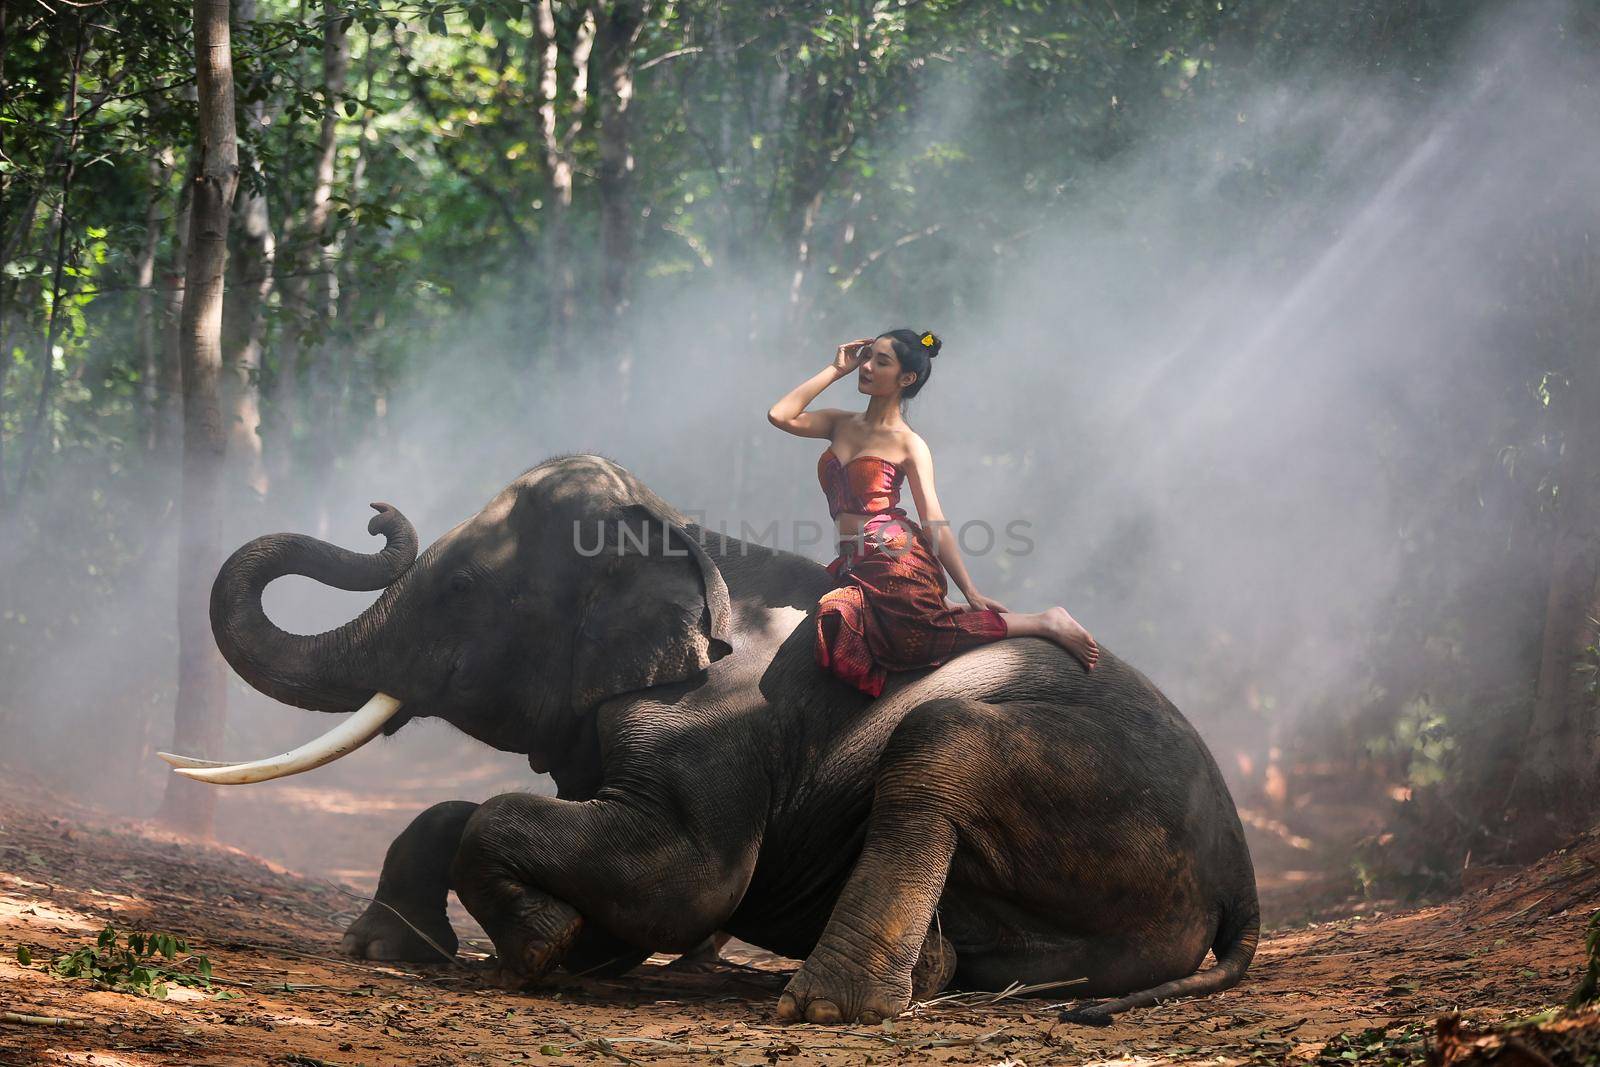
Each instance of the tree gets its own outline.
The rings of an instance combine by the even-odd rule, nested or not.
[[[209,588],[220,563],[220,501],[228,430],[223,415],[221,386],[224,279],[232,204],[239,177],[231,49],[229,0],[194,0],[194,22],[199,112],[181,329],[183,404],[182,502],[178,599],[179,683],[175,713],[174,750],[215,755],[225,723],[227,668],[212,637],[209,621]],[[174,775],[168,782],[161,818],[191,833],[209,837],[213,826],[216,795],[212,788]]]
[[[564,133],[560,128],[559,45],[553,0],[531,0],[529,11],[532,30],[529,39],[530,74],[528,80],[533,90],[544,163],[543,221],[544,233],[543,261],[548,284],[554,286],[551,339],[558,369],[567,367],[569,339],[577,313],[576,277],[571,262],[570,216],[573,200],[572,142],[582,129],[582,111],[587,95],[588,66],[595,33],[594,13],[587,8],[570,52],[572,117]]]
[[[224,320],[226,383],[224,394],[228,411],[230,483],[239,481],[257,500],[266,496],[269,485],[263,460],[259,387],[266,330],[266,307],[274,288],[275,241],[259,158],[240,194],[235,208],[235,246],[227,261],[234,298],[226,301]],[[274,117],[265,92],[246,92],[243,114],[248,127],[260,138]],[[235,0],[235,14],[241,31],[256,19],[256,0]]]
[[[634,52],[649,11],[644,0],[600,0],[593,5],[596,27],[595,56],[599,77],[599,165],[597,179],[601,215],[602,291],[603,313],[613,321],[625,313],[629,300],[629,270],[635,246],[634,159],[630,126],[635,70]]]
[[[1596,713],[1597,648],[1600,644],[1600,421],[1600,372],[1592,357],[1600,340],[1600,294],[1592,282],[1600,263],[1583,233],[1568,236],[1565,248],[1556,234],[1545,232],[1542,257],[1527,257],[1542,267],[1529,273],[1541,302],[1543,329],[1553,342],[1551,358],[1558,369],[1544,383],[1554,434],[1561,444],[1554,473],[1554,529],[1551,543],[1541,651],[1533,709],[1506,812],[1518,858],[1532,860],[1590,826],[1600,805],[1600,725]]]

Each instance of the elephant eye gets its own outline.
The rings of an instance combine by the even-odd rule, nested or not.
[[[454,593],[461,594],[467,592],[471,587],[472,583],[470,577],[463,573],[457,573],[452,575],[449,581],[450,590]]]

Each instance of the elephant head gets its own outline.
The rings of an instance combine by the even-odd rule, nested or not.
[[[368,530],[387,539],[383,550],[366,556],[299,534],[273,534],[248,542],[224,563],[213,586],[210,605],[213,632],[224,657],[249,684],[277,700],[308,709],[359,713],[314,742],[279,757],[242,764],[222,764],[163,754],[185,776],[220,783],[267,780],[323,764],[418,715],[438,716],[497,748],[526,753],[540,770],[570,741],[575,725],[611,696],[693,678],[731,651],[731,599],[722,575],[701,544],[702,532],[623,468],[602,456],[556,456],[523,474],[473,517],[455,527],[418,556],[415,530],[398,510],[379,503]],[[303,575],[344,590],[384,590],[366,612],[337,629],[311,636],[291,635],[270,622],[261,603],[266,584],[288,573]]]

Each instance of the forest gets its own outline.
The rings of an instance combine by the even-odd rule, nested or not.
[[[1520,1065],[1593,1062],[1600,881],[1600,9],[1583,0],[392,0],[0,0],[0,1003],[0,1063],[225,1063],[772,1062],[1462,1062],[1510,1051]],[[1236,990],[1131,1012],[1107,1030],[1076,1027],[1015,990],[945,994],[879,1026],[781,1026],[772,1008],[799,961],[736,941],[705,967],[652,958],[629,979],[563,973],[554,988],[502,999],[472,967],[493,954],[474,910],[449,902],[463,952],[413,965],[341,957],[340,934],[375,893],[388,841],[430,803],[558,788],[537,761],[424,717],[349,760],[288,782],[227,790],[171,774],[158,750],[218,761],[292,748],[328,724],[242,682],[213,637],[213,580],[239,545],[284,530],[370,553],[368,500],[403,508],[426,549],[547,458],[592,453],[620,465],[698,523],[823,561],[829,549],[812,448],[773,430],[767,409],[849,341],[899,327],[937,331],[945,345],[927,390],[904,409],[939,461],[940,496],[980,588],[1023,612],[1061,603],[1172,700],[1215,758],[1249,841],[1265,934],[1253,968]],[[264,595],[267,613],[293,635],[329,632],[380,599],[380,585],[321,586],[292,569]],[[101,935],[97,978],[60,963]],[[1010,522],[1030,531],[1023,552],[984,541]],[[816,404],[860,407],[843,386]],[[111,980],[113,949],[137,977]]]

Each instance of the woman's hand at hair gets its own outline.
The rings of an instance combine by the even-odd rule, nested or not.
[[[833,368],[841,375],[850,373],[856,369],[865,357],[867,348],[874,342],[876,338],[867,338],[848,342],[839,346],[832,364]]]

